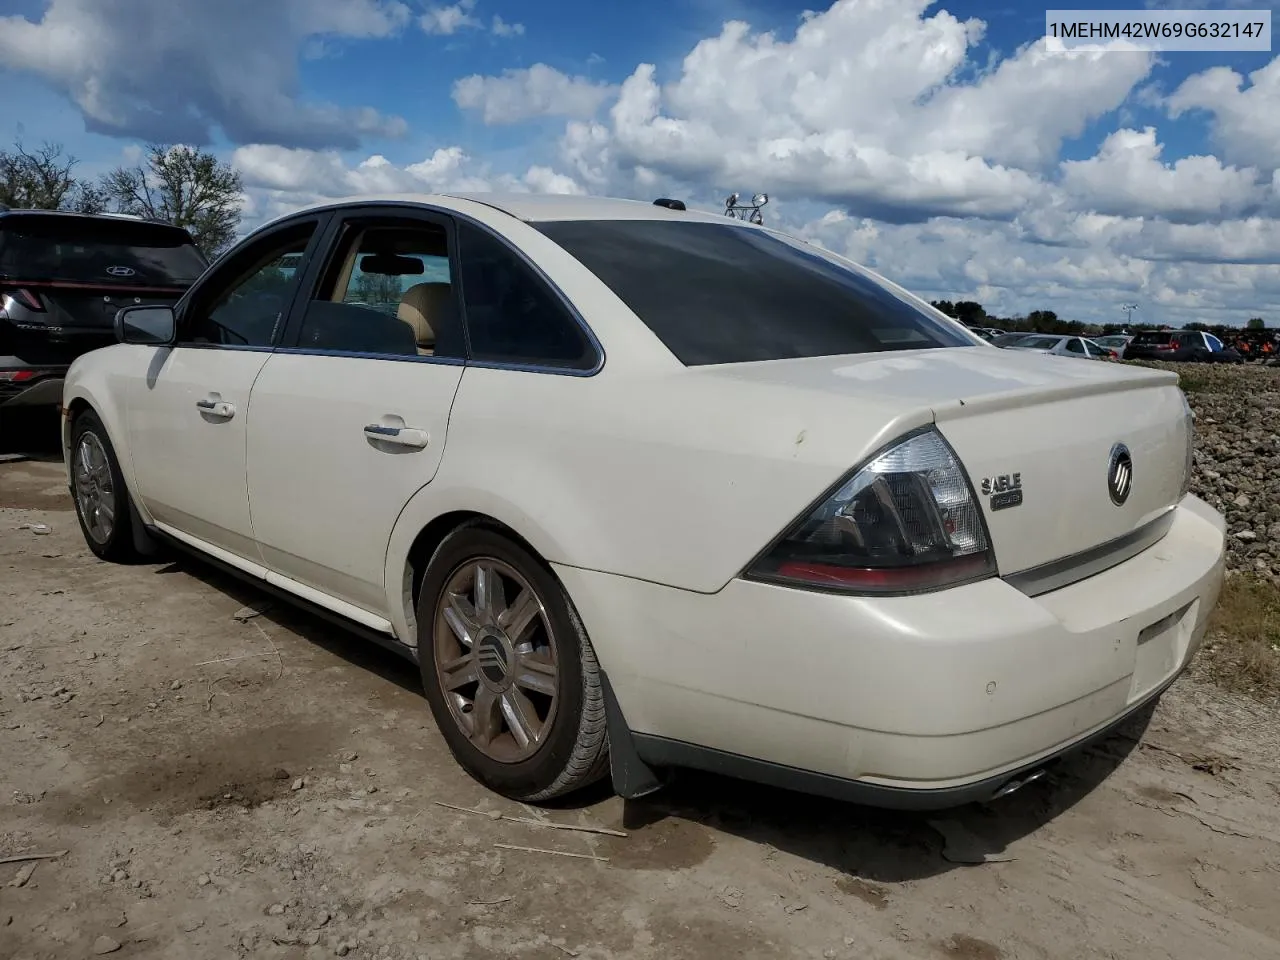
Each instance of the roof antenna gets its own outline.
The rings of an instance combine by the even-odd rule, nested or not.
[[[663,198],[658,198],[653,201],[654,205],[678,211],[686,211],[686,204],[682,201],[677,199]]]
[[[763,224],[761,209],[769,200],[768,195],[763,193],[754,194],[750,203],[739,203],[739,193],[733,193],[725,200],[725,215],[759,225]]]

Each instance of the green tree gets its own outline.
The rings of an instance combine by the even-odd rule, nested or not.
[[[167,222],[187,229],[203,252],[212,260],[234,242],[241,218],[242,179],[238,172],[206,151],[182,145],[174,146],[152,144],[147,147],[143,162],[134,167],[118,167],[102,179],[101,189],[117,211]]]
[[[106,206],[105,198],[95,186],[79,180],[73,172],[78,160],[64,151],[60,144],[46,142],[36,149],[28,151],[18,139],[11,150],[0,152],[0,202],[10,207],[30,209],[67,210],[89,213],[101,212]]]
[[[1246,329],[1253,330],[1262,330],[1266,328],[1265,320],[1261,317],[1254,317],[1247,320]]]
[[[962,322],[969,325],[983,325],[987,319],[987,315],[982,305],[972,301],[959,301],[954,304],[954,316]]]

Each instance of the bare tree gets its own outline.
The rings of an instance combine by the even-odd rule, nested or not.
[[[0,203],[16,208],[66,210],[91,213],[100,212],[106,208],[106,199],[97,188],[78,179],[73,172],[78,159],[65,153],[61,144],[46,142],[36,149],[28,151],[18,139],[10,151],[0,151]]]
[[[117,211],[164,221],[186,228],[207,256],[214,258],[233,242],[241,219],[242,177],[229,164],[218,160],[213,154],[190,146],[152,144],[147,147],[143,162],[134,167],[119,167],[104,176],[100,188]]]

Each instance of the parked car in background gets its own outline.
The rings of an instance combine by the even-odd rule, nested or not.
[[[1124,358],[1124,351],[1128,344],[1132,339],[1132,335],[1114,334],[1093,338],[1093,342],[1099,346],[1112,351],[1116,354],[1117,358]]]
[[[1076,336],[1032,335],[1023,338],[1012,344],[1007,348],[1014,350],[1099,360],[1116,359],[1116,353],[1098,345],[1090,339]]]
[[[70,364],[83,353],[115,342],[114,316],[122,306],[173,305],[208,264],[186,230],[162,223],[116,215],[94,215],[0,208],[0,407],[56,406],[61,401],[63,377]]]
[[[1243,363],[1243,356],[1235,349],[1224,345],[1220,339],[1203,331],[1179,330],[1175,331],[1142,331],[1136,334],[1125,349],[1125,359],[1146,360],[1160,360],[1176,362]]]
[[[993,345],[1003,348],[1007,348],[1030,336],[1036,336],[1033,334],[1018,332],[1012,333],[1004,333],[993,337],[991,341]]]
[[[1175,374],[1115,364],[1072,365],[1015,350],[995,351],[900,287],[837,255],[762,225],[630,201],[531,194],[356,198],[306,208],[259,228],[208,270],[176,305],[128,306],[117,315],[119,344],[79,357],[66,378],[63,438],[67,477],[87,546],[103,560],[127,560],[163,541],[207,557],[396,651],[419,666],[429,707],[454,757],[474,778],[509,797],[544,802],[612,773],[617,792],[634,798],[660,787],[665,769],[691,766],[887,807],[936,808],[1006,795],[1154,701],[1184,670],[1200,644],[1224,577],[1224,519],[1190,492],[1192,416]],[[382,735],[414,744],[419,724],[408,720]]]

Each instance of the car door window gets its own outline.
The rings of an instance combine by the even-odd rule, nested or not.
[[[523,259],[498,238],[480,228],[461,221],[458,232],[464,310],[471,358],[476,361],[584,371],[593,369],[599,361],[598,353],[579,322],[552,288]]]
[[[180,322],[178,342],[182,344],[270,347],[288,310],[309,243],[317,227],[317,221],[307,221],[265,238],[258,244],[237,253],[196,291]]]
[[[1083,342],[1078,339],[1070,339],[1066,345],[1066,351],[1077,354],[1085,354],[1086,352]]]
[[[423,219],[354,216],[343,223],[339,239],[316,288],[303,310],[296,348],[310,351],[406,358],[434,357],[463,359],[465,351],[450,262],[448,232],[444,224]]]

